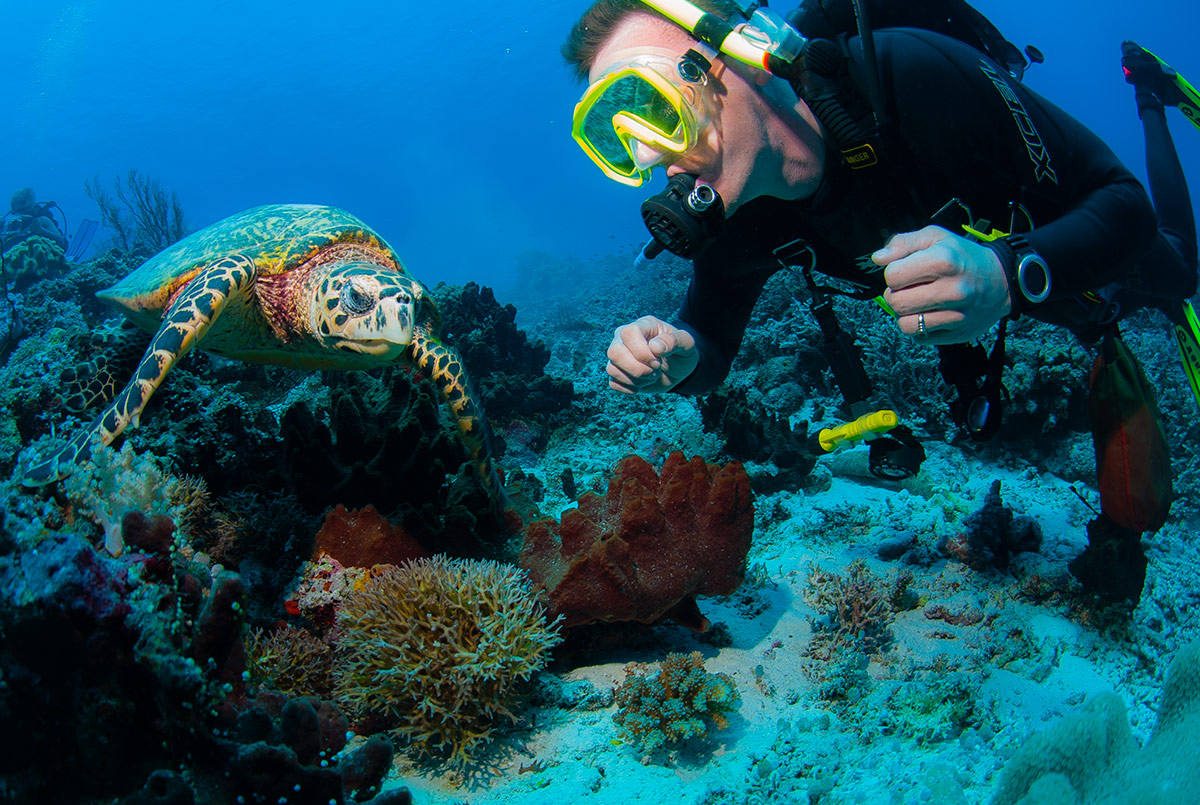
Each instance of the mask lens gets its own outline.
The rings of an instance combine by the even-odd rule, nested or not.
[[[681,126],[681,118],[677,105],[646,79],[636,74],[628,74],[617,79],[598,97],[586,114],[582,127],[582,135],[597,153],[619,172],[630,174],[637,170],[633,156],[614,126],[613,118],[621,112],[636,119],[668,140],[676,137]]]

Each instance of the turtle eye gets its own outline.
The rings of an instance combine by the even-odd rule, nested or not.
[[[375,307],[378,298],[374,295],[360,290],[352,280],[343,285],[340,294],[340,305],[346,313],[355,316],[360,316],[369,312]]]

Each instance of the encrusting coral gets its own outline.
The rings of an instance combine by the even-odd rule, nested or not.
[[[622,737],[650,751],[694,737],[706,737],[710,724],[720,730],[728,726],[727,714],[735,712],[740,705],[741,699],[733,679],[725,673],[714,674],[705,670],[704,661],[699,651],[688,654],[671,653],[661,662],[657,673],[644,664],[634,663],[626,667],[626,677],[614,693],[618,709],[613,719],[621,728]]]
[[[732,594],[742,581],[753,528],[753,508],[749,477],[738,461],[719,468],[677,451],[666,458],[660,476],[646,460],[630,455],[618,464],[605,497],[585,492],[574,509],[564,511],[560,524],[546,518],[529,523],[518,563],[529,570],[533,581],[546,589],[552,614],[562,615],[566,628],[598,621],[636,621],[648,624],[669,617],[701,632],[709,625],[698,609],[692,596]]]
[[[337,694],[359,717],[382,717],[422,752],[447,751],[452,763],[466,767],[489,736],[496,716],[515,718],[509,708],[517,683],[528,679],[547,663],[549,650],[559,641],[556,623],[549,622],[522,570],[493,561],[448,559],[438,556],[406,563],[375,578],[345,600],[339,609],[340,655],[337,670]]]

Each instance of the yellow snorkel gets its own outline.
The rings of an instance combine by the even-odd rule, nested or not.
[[[713,14],[704,11],[686,0],[641,0],[644,4],[662,14],[720,52],[754,67],[776,72],[770,64],[772,57],[786,63],[793,62],[801,52],[808,40],[785,22],[779,15],[767,8],[757,8],[746,23],[732,25]]]

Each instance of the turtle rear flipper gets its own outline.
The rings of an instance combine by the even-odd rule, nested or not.
[[[481,407],[477,403],[461,357],[456,351],[419,330],[412,335],[412,362],[433,380],[455,419],[462,437],[476,464],[483,486],[501,512],[507,505],[508,499],[491,456],[489,429]]]
[[[110,400],[120,387],[120,381],[134,371],[153,336],[141,330],[127,320],[122,320],[118,327],[88,334],[79,340],[83,342],[80,348],[92,357],[63,371],[61,378],[64,388],[63,406],[69,411],[78,413]]]
[[[103,445],[109,445],[130,425],[136,427],[141,413],[151,396],[177,361],[203,337],[227,304],[251,288],[254,277],[254,262],[242,255],[231,255],[209,265],[184,286],[163,317],[162,323],[145,352],[131,380],[87,427],[75,435],[66,446],[28,470],[21,482],[27,486],[40,486],[64,477],[89,456],[93,436],[98,434]]]

